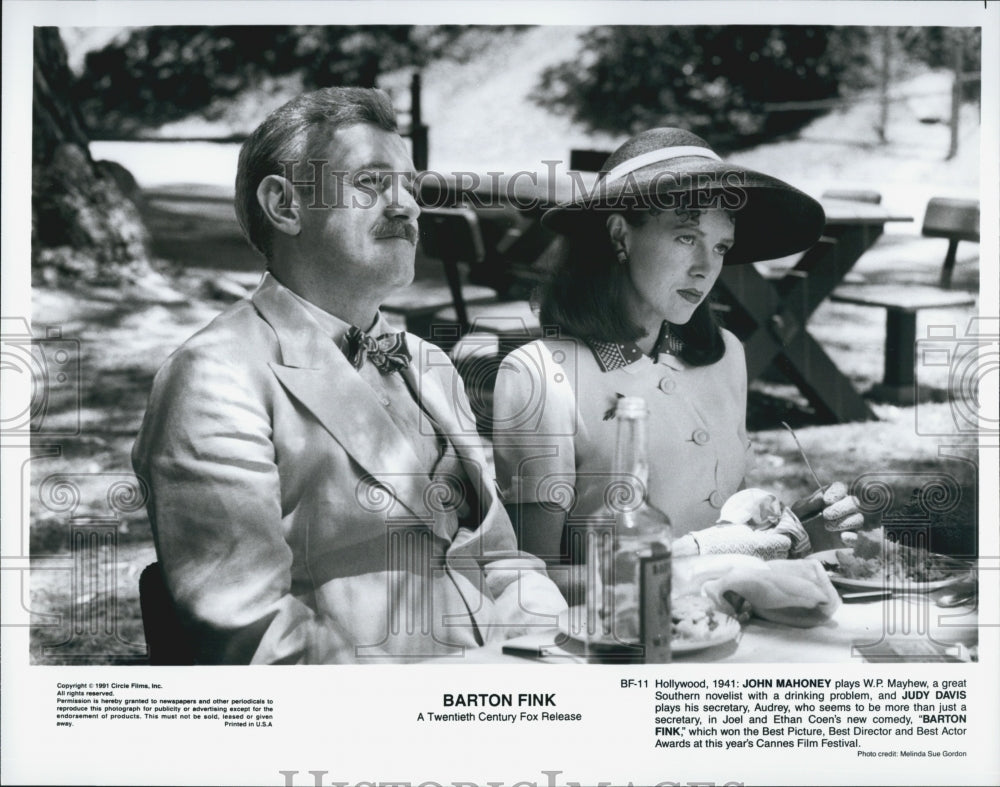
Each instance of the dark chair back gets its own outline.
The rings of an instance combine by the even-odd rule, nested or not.
[[[463,262],[472,265],[480,264],[485,256],[484,246],[476,213],[468,208],[424,207],[419,218],[421,243],[425,253],[442,261],[461,333],[467,333],[469,326],[468,314],[462,290],[458,265]]]
[[[978,200],[935,197],[929,201],[925,215],[922,230],[923,236],[947,238],[949,242],[938,285],[944,289],[950,289],[957,253],[957,248],[960,241],[969,241],[978,243],[980,239],[980,206]]]
[[[978,200],[959,199],[935,197],[928,202],[923,224],[922,234],[931,237],[942,237],[950,239],[979,242],[980,238],[980,205]]]
[[[477,216],[473,210],[467,208],[437,207],[423,207],[419,219],[421,243],[425,252],[430,256],[445,260],[475,264],[481,262],[484,256],[484,249]]]
[[[188,634],[181,622],[169,592],[159,563],[155,562],[147,566],[140,575],[139,584],[140,605],[150,664],[158,666],[165,665],[193,665],[195,661],[194,651]]]

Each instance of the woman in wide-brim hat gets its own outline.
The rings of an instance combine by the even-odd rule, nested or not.
[[[541,324],[559,327],[558,334],[523,346],[505,358],[498,374],[494,398],[494,448],[498,477],[524,548],[556,564],[582,560],[568,548],[565,523],[611,516],[605,499],[616,438],[615,405],[622,396],[642,396],[649,410],[649,501],[670,515],[676,537],[691,534],[676,544],[679,552],[750,550],[772,558],[807,551],[808,539],[796,520],[791,527],[757,534],[753,546],[720,543],[717,522],[722,504],[743,486],[752,452],[745,428],[747,381],[743,349],[736,337],[715,323],[708,296],[723,266],[776,258],[807,249],[818,239],[826,218],[817,201],[781,180],[721,161],[704,140],[685,130],[661,127],[634,136],[609,157],[594,188],[546,212],[542,225],[564,236],[559,264],[541,295]]]

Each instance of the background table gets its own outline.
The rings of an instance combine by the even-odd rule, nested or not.
[[[724,323],[743,341],[747,359],[748,378],[752,381],[772,363],[789,378],[810,402],[820,419],[830,422],[869,420],[876,418],[860,394],[805,328],[809,317],[843,280],[858,260],[880,238],[887,222],[912,221],[912,217],[891,213],[880,205],[842,200],[822,200],[827,219],[823,237],[779,278],[772,280],[766,277],[752,264],[724,268],[715,289],[718,298],[730,308]]]
[[[912,217],[896,214],[877,204],[846,200],[822,200],[827,219],[823,238],[773,281],[751,264],[724,268],[714,292],[725,314],[722,322],[744,342],[750,381],[774,364],[797,386],[823,421],[834,422],[875,419],[872,409],[805,327],[810,316],[851,270],[860,257],[879,239],[887,222],[912,221]],[[476,211],[483,229],[485,253],[480,265],[473,271],[472,280],[518,297],[539,277],[535,265],[557,236],[541,227],[541,217],[547,209],[590,188],[595,176],[582,172],[578,181],[566,176],[546,178],[533,173],[521,173],[506,177],[486,177],[458,182],[440,176],[421,181],[420,199],[425,205],[468,205]],[[517,290],[518,279],[529,279],[529,286]]]

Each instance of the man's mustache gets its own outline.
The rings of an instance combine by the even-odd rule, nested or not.
[[[403,238],[409,241],[411,244],[416,245],[419,235],[416,225],[404,219],[396,219],[394,220],[381,222],[375,226],[373,233],[376,239],[389,238]]]

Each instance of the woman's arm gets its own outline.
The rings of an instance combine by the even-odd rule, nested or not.
[[[497,477],[520,549],[544,559],[553,580],[566,597],[571,584],[568,567],[569,557],[562,555],[563,533],[569,503],[567,489],[575,485],[575,457],[574,436],[576,432],[574,393],[565,381],[567,374],[553,359],[543,342],[533,342],[512,352],[499,367],[494,394],[494,453]]]
[[[507,509],[514,527],[520,548],[544,560],[548,569],[549,576],[566,599],[582,597],[573,595],[574,586],[582,587],[582,577],[574,582],[570,574],[578,574],[562,556],[562,534],[565,524],[566,514],[564,510],[534,502],[508,503]]]

